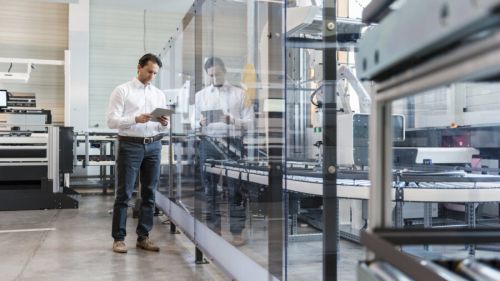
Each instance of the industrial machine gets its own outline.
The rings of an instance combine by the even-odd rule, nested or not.
[[[414,112],[410,126],[412,130],[403,146],[418,144],[424,146],[441,146],[460,149],[466,147],[470,149],[466,155],[455,152],[440,158],[442,162],[455,167],[455,173],[481,181],[485,188],[474,189],[455,202],[464,204],[461,210],[456,204],[444,205],[442,211],[448,214],[442,228],[436,227],[436,221],[428,220],[422,228],[403,228],[396,219],[391,221],[392,198],[386,192],[393,190],[394,179],[386,176],[397,166],[389,160],[392,154],[389,141],[383,136],[391,133],[385,128],[371,135],[370,142],[372,147],[370,164],[378,167],[370,175],[371,182],[381,188],[371,189],[370,198],[368,230],[361,233],[361,242],[369,252],[366,259],[358,265],[358,280],[500,280],[500,269],[497,258],[480,258],[477,250],[498,251],[500,225],[497,214],[487,222],[480,210],[484,203],[498,204],[499,177],[498,160],[498,142],[491,141],[498,138],[498,115],[494,116],[496,109],[487,105],[495,102],[499,98],[495,91],[484,91],[497,85],[499,72],[499,36],[500,18],[498,12],[500,1],[407,1],[395,11],[388,8],[395,1],[372,1],[363,14],[364,22],[378,24],[365,33],[360,40],[356,63],[358,77],[373,82],[372,95],[374,101],[371,124],[378,127],[390,125],[392,120],[387,113],[393,111]],[[444,252],[449,245],[467,245],[453,256],[441,254],[429,255],[433,251],[413,252],[407,246],[419,246],[428,250],[434,246]],[[449,192],[428,197],[435,202],[450,202],[455,196]],[[432,169],[436,169],[426,155],[416,162],[423,162],[418,167],[422,176],[427,165]],[[400,189],[406,198],[408,183],[403,184],[396,178],[396,199]],[[433,188],[446,187],[453,179],[449,178],[444,182],[433,181]],[[454,224],[458,212],[466,220],[466,225]],[[487,159],[494,163],[491,167],[479,165],[481,159]],[[462,166],[456,164],[465,160],[471,160],[468,165]],[[468,184],[462,183],[456,189],[463,189]],[[431,150],[421,152],[433,154]],[[432,178],[439,174],[436,170]],[[453,177],[450,170],[448,176]]]
[[[0,116],[5,120],[0,131],[0,182],[0,210],[16,210],[62,208],[78,208],[78,194],[69,188],[66,180],[73,169],[73,129],[69,127],[60,127],[51,125],[50,111],[25,108],[33,105],[33,100],[23,100],[28,103],[23,105],[23,101],[19,99],[11,101],[7,91],[0,91],[0,94],[5,93],[5,98],[0,97],[0,101],[5,105],[0,110]],[[15,102],[18,109],[9,108],[9,102]]]

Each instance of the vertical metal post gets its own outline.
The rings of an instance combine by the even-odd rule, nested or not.
[[[374,87],[371,88],[372,100],[372,107],[370,117],[369,132],[370,136],[369,153],[369,160],[370,168],[369,172],[371,184],[369,206],[369,228],[372,229],[378,227],[390,227],[392,219],[391,211],[392,189],[392,131],[391,104],[383,100],[377,99]]]
[[[90,146],[89,139],[89,132],[85,132],[85,162],[85,166],[88,166],[89,164],[89,158],[90,160],[89,153]]]
[[[195,263],[198,264],[202,264],[207,263],[204,261],[203,254],[199,248],[197,247],[196,246],[195,253]]]
[[[475,203],[465,203],[465,208],[466,208],[465,212],[468,228],[475,228],[476,226],[476,218],[475,207]],[[473,244],[469,244],[468,247],[470,256],[475,256],[476,245]]]
[[[397,201],[395,202],[394,213],[394,224],[395,228],[403,228],[404,226],[403,209],[403,205],[404,205],[403,201]]]
[[[78,155],[77,153],[78,137],[78,133],[74,133],[73,146],[73,166],[76,167],[78,162],[77,155]]]
[[[168,184],[169,196],[171,202],[176,202],[177,198],[181,196],[180,192],[175,192],[174,189],[174,172],[173,161],[174,157],[173,152],[173,140],[172,127],[173,129],[172,121],[173,115],[170,115],[169,139],[169,146],[168,144],[169,156],[168,162],[169,168]],[[175,234],[177,233],[176,226],[171,220],[170,223],[170,232],[171,234]]]
[[[170,233],[172,234],[176,234],[178,233],[176,227],[176,226],[171,220],[170,222]]]
[[[194,86],[195,92],[200,91],[203,87],[203,62],[204,64],[203,55],[203,36],[204,32],[203,25],[203,3],[206,1],[200,0],[196,0],[194,5],[193,13],[194,27],[194,42],[195,46],[194,61]],[[201,218],[203,215],[203,210],[204,206],[200,200],[195,197],[194,210],[194,218]],[[204,260],[203,254],[200,249],[196,248],[195,252],[196,260],[196,264],[201,264],[206,263]],[[195,174],[196,179],[202,179],[202,176],[199,169],[196,169]],[[195,186],[197,183],[201,184],[201,181],[195,181]],[[195,242],[197,237],[195,232]],[[208,35],[213,37],[213,34]],[[200,165],[204,165],[201,162]],[[210,9],[213,11],[213,8]]]
[[[173,144],[172,127],[173,127],[172,123],[173,113],[170,117],[169,138],[169,143],[168,147],[169,155],[168,163],[169,167],[169,174],[168,178],[169,180],[168,184],[169,190],[169,196],[171,201],[172,199],[172,202],[175,202],[176,198],[181,195],[180,194],[176,194],[176,192],[174,192],[174,169],[173,165],[174,167],[173,159],[174,161],[173,148]]]
[[[398,174],[396,179],[395,194],[395,205],[393,213],[394,217],[394,224],[396,228],[403,228],[404,224],[403,212],[404,198],[404,190],[400,183],[400,175]]]
[[[323,54],[323,72],[324,82],[323,89],[324,93],[323,118],[323,225],[323,280],[337,280],[337,267],[339,240],[338,208],[337,189],[336,181],[337,177],[337,119],[336,90],[337,68],[337,49],[334,47],[325,47]],[[335,45],[337,39],[336,4],[336,0],[325,0],[323,3],[323,41],[326,46]]]
[[[268,152],[269,161],[268,159],[269,174],[268,178],[270,192],[268,214],[268,269],[271,275],[281,280],[285,278],[283,274],[284,261],[283,260],[285,247],[284,246],[285,233],[284,228],[285,223],[283,203],[283,173],[284,169],[283,165],[284,161],[282,152],[284,145],[284,112],[268,112],[266,117],[267,127],[277,133],[281,133],[281,137],[279,141],[267,140],[269,149]],[[284,65],[285,57],[284,42],[285,38],[284,23],[285,1],[267,2],[268,28],[268,53],[262,55],[267,56],[268,66],[267,72],[269,85],[281,85],[279,88],[269,87],[268,96],[270,100],[279,100],[285,102],[285,86]],[[273,120],[280,120],[279,124],[274,123]]]
[[[424,222],[424,228],[431,228],[432,226],[432,204],[434,203],[423,203],[424,205],[424,219],[423,224]],[[424,245],[424,249],[428,251],[429,249],[430,251],[430,246],[428,245]]]
[[[103,187],[103,194],[107,194],[107,185],[105,184],[107,168],[105,165],[101,165],[99,166],[100,170],[100,181]],[[100,142],[100,161],[102,161],[105,159],[106,155],[106,143],[104,142]]]

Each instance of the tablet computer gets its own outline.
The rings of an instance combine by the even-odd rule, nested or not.
[[[163,116],[169,116],[174,113],[173,112],[172,110],[164,108],[155,108],[150,114],[154,117],[150,120],[152,121],[159,122],[157,118]]]
[[[207,124],[214,123],[224,123],[225,121],[225,115],[223,111],[219,109],[220,110],[211,110],[203,111],[201,112],[204,117],[206,117],[207,121]]]

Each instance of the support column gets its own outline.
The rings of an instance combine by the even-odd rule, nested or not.
[[[89,124],[89,37],[90,5],[89,0],[79,0],[76,4],[69,3],[68,32],[68,44],[71,51],[65,56],[65,60],[69,67],[65,69],[65,73],[68,77],[65,78],[65,126],[73,126],[75,132],[83,132],[88,130]]]

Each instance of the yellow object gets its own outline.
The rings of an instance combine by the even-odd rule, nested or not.
[[[246,64],[243,70],[242,78],[241,83],[245,91],[245,107],[250,107],[255,99],[256,97],[256,72],[253,64]]]

